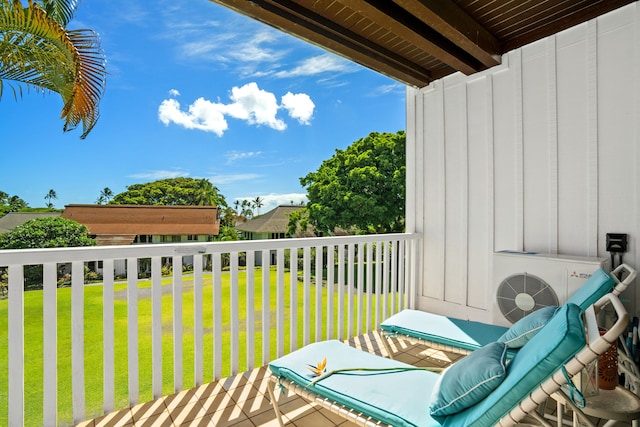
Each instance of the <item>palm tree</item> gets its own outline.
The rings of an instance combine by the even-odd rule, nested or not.
[[[97,204],[99,204],[108,203],[111,198],[113,197],[113,193],[111,189],[107,187],[106,187],[102,190],[101,190],[100,194],[97,200]]]
[[[241,215],[246,218],[250,218],[254,215],[250,208],[251,204],[248,200],[244,199],[243,199],[241,203],[242,211],[241,210]]]
[[[257,211],[257,215],[260,215],[260,211],[259,210],[264,204],[264,199],[259,196],[252,200],[252,205]]]
[[[196,186],[194,195],[195,203],[200,206],[216,206],[217,194],[218,194],[217,189],[208,179],[197,179],[196,182]]]
[[[57,195],[55,191],[56,190],[50,189],[44,198],[47,200],[47,208],[53,208],[53,203],[50,201],[56,199],[57,199]]]
[[[28,204],[22,199],[16,195],[13,195],[7,199],[7,203],[10,207],[9,211],[11,212],[15,212],[28,207]]]
[[[73,130],[82,122],[83,132],[80,138],[84,139],[96,124],[99,116],[98,105],[104,91],[106,77],[105,58],[101,49],[98,36],[91,29],[69,30],[65,27],[72,18],[78,3],[78,0],[30,0],[25,8],[20,0],[0,0],[0,98],[3,93],[5,81],[17,82],[17,87],[7,84],[13,91],[14,97],[22,96],[23,85],[40,92],[52,91],[58,93],[62,98],[64,104],[61,115],[65,122],[63,128],[64,132]]]

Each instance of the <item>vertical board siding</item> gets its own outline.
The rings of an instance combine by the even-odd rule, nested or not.
[[[445,162],[444,143],[445,139],[444,130],[444,95],[441,81],[435,81],[432,90],[425,91],[422,100],[424,104],[424,133],[416,145],[423,145],[423,167],[421,171],[424,175],[424,196],[422,209],[424,210],[424,234],[430,238],[424,240],[424,272],[425,278],[420,295],[440,301],[444,299],[445,252],[447,237],[445,233],[446,221],[446,213],[444,188]]]
[[[492,252],[500,250],[520,250],[581,256],[608,256],[604,243],[606,232],[628,233],[632,240],[639,230],[640,189],[638,185],[638,117],[640,101],[639,5],[634,3],[596,19],[503,55],[501,65],[472,76],[456,74],[437,81],[423,89],[409,92],[416,98],[409,105],[423,112],[421,117],[408,121],[413,127],[407,133],[416,136],[416,146],[424,148],[424,167],[418,172],[424,184],[424,283],[419,298],[419,308],[479,320],[491,319],[493,291]],[[626,260],[640,258],[631,245]]]

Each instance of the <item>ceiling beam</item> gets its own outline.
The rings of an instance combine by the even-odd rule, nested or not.
[[[430,71],[416,65],[396,54],[363,38],[312,12],[291,1],[281,0],[277,2],[265,0],[210,0],[252,18],[351,60],[411,86],[424,87],[433,80]]]
[[[394,3],[388,0],[353,0],[348,3],[348,7],[360,15],[370,20],[391,33],[403,38],[435,58],[453,68],[468,75],[485,68],[473,57],[463,50],[457,47],[443,36],[424,23],[420,21]]]
[[[500,42],[486,29],[460,8],[453,1],[431,0],[392,0],[398,5],[474,57],[488,68],[499,64],[501,52]]]

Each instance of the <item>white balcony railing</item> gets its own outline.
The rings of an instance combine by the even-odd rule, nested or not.
[[[310,342],[325,339],[346,339],[376,328],[381,320],[407,306],[412,307],[419,258],[417,254],[419,234],[379,235],[254,241],[16,250],[0,251],[0,267],[8,267],[7,338],[8,379],[0,392],[3,416],[9,426],[21,426],[32,423],[48,426],[69,424],[152,399],[267,364],[271,360]],[[25,266],[43,265],[43,291],[24,292]],[[103,280],[97,286],[87,287],[84,279],[85,265],[102,265]],[[177,267],[169,277],[162,278],[162,265],[170,259],[173,266],[181,266],[185,259],[193,263],[193,271],[187,274]],[[71,288],[57,287],[60,266],[71,264]],[[149,266],[150,278],[145,281],[137,278],[142,265]],[[41,335],[32,336],[30,324],[42,321]],[[32,292],[41,299],[34,314],[31,301]],[[98,309],[88,298],[97,292],[101,300]],[[126,279],[118,282],[118,266],[126,269]],[[41,387],[24,386],[35,380]],[[60,415],[64,406],[70,414]]]

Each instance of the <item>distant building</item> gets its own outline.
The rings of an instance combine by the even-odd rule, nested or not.
[[[310,227],[306,233],[300,233],[295,236],[288,236],[287,231],[288,231],[289,215],[293,212],[304,208],[299,205],[281,205],[266,213],[241,223],[236,223],[236,229],[242,232],[242,237],[249,240],[283,239],[289,237],[316,237]],[[273,265],[276,261],[276,250],[270,251],[270,263]],[[256,265],[262,265],[262,258],[256,255]]]
[[[242,232],[242,236],[248,240],[281,239],[292,236],[287,236],[289,216],[292,212],[302,209],[303,207],[299,205],[281,205],[266,213],[241,223],[236,223],[236,229]],[[314,237],[315,235],[310,228],[306,233],[293,237]]]
[[[219,232],[219,220],[217,207],[207,206],[160,206],[138,205],[95,205],[73,204],[65,206],[62,217],[76,221],[86,226],[98,245],[124,245],[142,243],[173,243],[203,241],[211,241]]]
[[[118,245],[172,243],[203,242],[212,241],[214,236],[218,236],[220,224],[217,207],[207,206],[161,206],[139,205],[95,205],[73,204],[65,206],[62,217],[73,220],[85,225],[98,245]],[[123,274],[126,270],[125,260],[117,260],[115,267],[115,275]],[[89,263],[90,269],[98,272],[102,271],[103,266],[99,263]],[[139,265],[139,274],[148,273],[151,265]],[[184,265],[193,264],[193,256],[187,255],[182,258]]]
[[[41,218],[57,217],[61,216],[61,212],[11,212],[1,217],[0,218],[0,234],[10,231],[23,224],[31,220]]]

